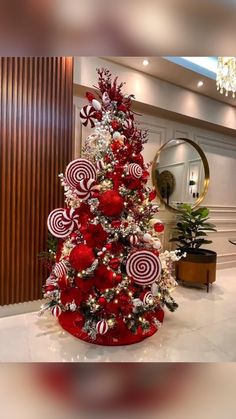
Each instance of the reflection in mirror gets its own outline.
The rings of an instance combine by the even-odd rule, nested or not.
[[[174,209],[178,210],[183,203],[187,203],[194,207],[202,200],[206,192],[209,180],[209,170],[206,158],[199,146],[186,139],[176,139],[168,141],[157,154],[154,164],[153,171],[154,182],[159,196],[165,204]]]

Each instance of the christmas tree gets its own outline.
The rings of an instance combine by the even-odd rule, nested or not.
[[[172,274],[173,261],[178,259],[176,252],[161,251],[161,242],[158,236],[165,228],[159,219],[153,218],[158,210],[158,206],[153,202],[156,195],[154,190],[147,186],[149,164],[145,164],[141,153],[144,145],[147,141],[148,133],[141,130],[135,120],[135,115],[131,108],[133,96],[122,94],[123,83],[118,83],[117,78],[112,79],[111,73],[105,69],[99,69],[96,93],[86,93],[89,104],[83,107],[80,113],[82,125],[94,127],[94,131],[85,141],[82,157],[70,162],[66,169],[65,175],[59,175],[65,192],[65,208],[53,209],[48,218],[48,228],[51,234],[59,240],[55,255],[55,261],[43,292],[48,301],[43,305],[42,310],[50,309],[63,328],[75,336],[88,342],[105,345],[118,345],[135,343],[155,333],[163,321],[165,306],[173,312],[177,306],[170,293],[176,284]]]

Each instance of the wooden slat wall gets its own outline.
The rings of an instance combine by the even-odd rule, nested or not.
[[[52,57],[10,58],[2,57],[0,61],[0,305],[34,300],[41,297],[41,289],[46,273],[42,268],[38,258],[38,253],[45,249],[47,231],[46,222],[48,213],[54,208],[63,206],[63,192],[59,181],[58,174],[64,171],[65,167],[72,158],[72,130],[73,96],[72,92],[73,80],[73,60],[69,57]]]

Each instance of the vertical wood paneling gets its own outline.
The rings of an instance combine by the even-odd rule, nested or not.
[[[1,57],[0,63],[0,213],[0,305],[33,300],[41,297],[41,288],[46,274],[43,270],[37,256],[45,248],[47,233],[46,221],[49,212],[54,208],[63,205],[63,195],[58,176],[72,158],[72,91],[73,77],[72,70],[73,62],[71,57],[50,57],[11,58]]]

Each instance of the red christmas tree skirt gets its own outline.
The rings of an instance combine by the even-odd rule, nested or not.
[[[151,325],[150,330],[146,333],[144,333],[140,330],[135,334],[129,331],[124,324],[120,326],[110,330],[104,335],[98,334],[95,340],[92,340],[90,336],[85,332],[83,330],[83,320],[81,315],[77,313],[70,313],[66,312],[61,314],[59,318],[59,322],[62,328],[68,332],[72,335],[86,342],[99,345],[110,346],[117,346],[128,345],[140,342],[145,339],[153,335],[157,331],[157,327],[155,325]],[[164,313],[161,309],[156,313],[156,318],[159,322],[163,323]]]

